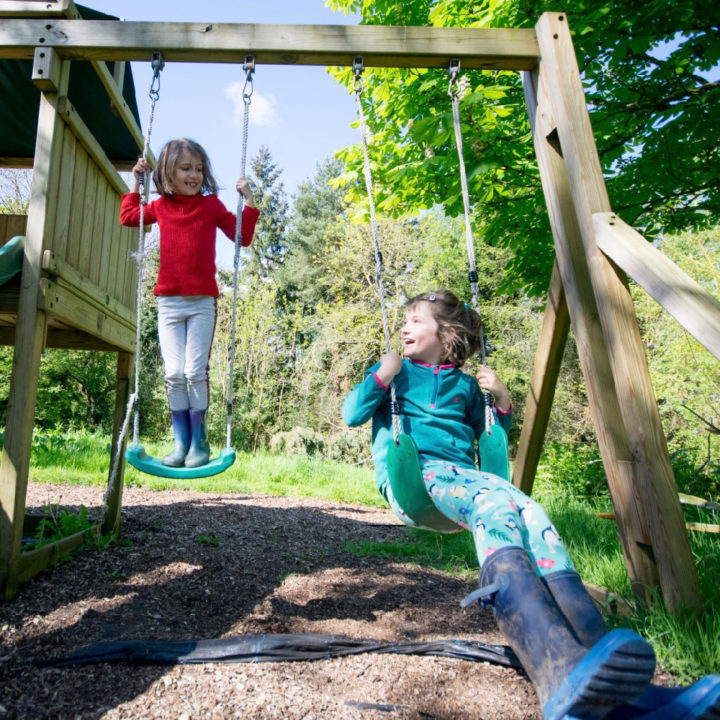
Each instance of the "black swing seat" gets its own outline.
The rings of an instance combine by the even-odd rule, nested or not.
[[[155,476],[177,479],[187,479],[207,477],[222,473],[235,462],[236,455],[234,450],[226,448],[221,451],[218,457],[211,459],[207,464],[196,467],[172,467],[163,464],[161,460],[148,455],[141,445],[131,445],[126,451],[126,461],[142,472]]]

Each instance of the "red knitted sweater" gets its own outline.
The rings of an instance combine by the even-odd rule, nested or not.
[[[144,224],[158,223],[160,232],[160,254],[158,278],[154,291],[154,295],[200,295],[217,297],[219,293],[215,276],[216,272],[215,257],[216,229],[220,228],[227,237],[234,241],[236,226],[236,215],[226,209],[216,195],[202,195],[186,196],[173,194],[161,196],[144,207]],[[140,221],[140,197],[138,193],[130,193],[123,196],[120,211],[121,225],[137,227]],[[243,209],[241,228],[242,246],[248,246],[252,241],[259,211],[246,205]]]

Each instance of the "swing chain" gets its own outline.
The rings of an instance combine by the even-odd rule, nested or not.
[[[160,73],[164,68],[165,64],[161,52],[153,52],[151,59],[151,66],[154,73],[149,91],[149,96],[153,103],[159,99],[160,83]]]
[[[246,78],[243,90],[243,101],[246,106],[250,104],[251,99],[253,92],[253,74],[255,70],[255,57],[252,55],[246,55],[243,67],[246,74]]]
[[[460,59],[454,59],[449,62],[448,75],[449,79],[448,94],[452,97],[457,97],[459,92],[458,81],[460,70]]]
[[[356,56],[353,60],[352,68],[355,80],[354,87],[355,92],[358,97],[362,94],[363,88],[363,84],[361,76],[364,71],[364,59],[360,56]]]

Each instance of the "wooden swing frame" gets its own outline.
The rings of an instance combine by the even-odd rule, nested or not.
[[[567,19],[563,13],[543,13],[533,29],[473,29],[416,27],[219,24],[167,22],[112,22],[74,19],[72,0],[37,2],[0,0],[0,58],[44,58],[51,72],[62,72],[73,59],[90,60],[102,73],[103,61],[144,61],[159,50],[167,62],[242,63],[249,52],[259,64],[349,66],[361,55],[366,67],[446,68],[452,59],[460,60],[463,69],[522,71],[528,112],[555,245],[556,257],[512,480],[527,493],[531,490],[543,442],[567,334],[572,323],[631,584],[638,598],[649,602],[653,588],[661,588],[667,609],[700,609],[702,597],[625,273],[651,293],[686,329],[720,359],[720,304],[665,258],[612,212],[598,157]],[[8,598],[16,590],[26,486],[39,356],[43,345],[41,319],[48,308],[38,307],[36,288],[32,297],[26,291],[16,333],[13,382],[0,476],[0,594]],[[34,262],[40,275],[42,229],[33,220],[31,208],[26,240],[25,273]],[[56,187],[38,187],[33,196],[55,198]],[[127,115],[110,79],[106,83],[122,114]],[[57,88],[42,89],[48,103],[56,103]]]

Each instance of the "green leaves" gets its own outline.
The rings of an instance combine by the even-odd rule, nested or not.
[[[622,4],[581,0],[567,7],[552,7],[568,14],[599,153],[614,211],[651,238],[660,232],[704,226],[720,212],[720,153],[717,129],[720,125],[718,8],[707,0],[694,3],[631,0]],[[503,288],[522,288],[536,295],[544,294],[554,249],[547,219],[538,217],[537,208],[544,206],[522,90],[517,73],[471,71],[464,74],[470,90],[461,100],[461,121],[475,232],[491,242],[501,242],[513,251]],[[399,218],[440,203],[450,216],[463,213],[445,70],[384,69],[365,73],[364,107],[373,132],[372,154],[377,206]],[[398,24],[410,5],[418,25],[466,27],[533,27],[546,5],[536,0],[486,0],[472,4],[459,0],[440,0],[430,3],[344,1],[332,5],[361,12],[366,24]],[[362,156],[356,149],[342,155],[348,166],[343,180],[352,183],[361,167]],[[363,192],[348,186],[350,199],[361,202]],[[341,71],[335,77],[348,84],[351,76]]]

